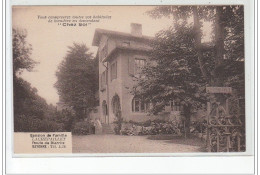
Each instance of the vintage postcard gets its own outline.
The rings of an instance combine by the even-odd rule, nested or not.
[[[246,116],[246,102],[253,99],[246,94],[245,64],[248,60],[245,55],[244,5],[195,5],[117,6],[21,6],[13,5],[12,10],[12,55],[13,77],[13,155],[26,154],[79,154],[150,153],[164,153],[168,154],[177,153],[244,153],[248,150],[247,119],[255,116]]]

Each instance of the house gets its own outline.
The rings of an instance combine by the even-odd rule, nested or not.
[[[131,33],[125,33],[101,29],[96,29],[93,40],[92,45],[98,47],[97,56],[99,60],[99,89],[100,111],[100,119],[103,124],[110,124],[115,121],[116,111],[120,110],[124,121],[137,121],[137,122],[156,119],[157,118],[165,118],[165,115],[156,116],[148,115],[147,111],[149,107],[149,104],[145,104],[140,98],[135,97],[130,93],[132,88],[135,83],[135,78],[138,77],[141,70],[148,58],[148,54],[152,49],[150,45],[151,41],[154,38],[142,34],[142,24],[131,23]],[[179,116],[180,109],[180,105],[171,101],[165,110],[172,113],[172,116]]]

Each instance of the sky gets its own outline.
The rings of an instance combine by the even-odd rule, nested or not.
[[[21,76],[27,81],[31,83],[32,86],[37,88],[39,95],[46,99],[47,103],[55,105],[59,99],[57,92],[53,85],[57,80],[55,74],[60,63],[65,56],[68,49],[67,47],[72,45],[73,42],[80,43],[85,43],[95,55],[97,50],[97,46],[92,46],[92,42],[94,34],[96,28],[99,28],[130,33],[130,23],[138,23],[142,24],[143,35],[152,36],[161,29],[169,27],[171,24],[171,20],[167,18],[156,20],[148,16],[145,12],[152,9],[152,6],[54,6],[25,6],[23,7],[13,7],[12,20],[13,18],[13,28],[26,29],[27,31],[27,41],[31,44],[33,49],[31,58],[40,63],[35,66],[35,68],[33,72],[24,71]],[[57,23],[48,23],[48,16],[74,16],[87,16],[91,15],[106,15],[111,16],[111,19],[104,19],[97,23],[94,22],[87,26],[62,26]],[[47,19],[38,18],[41,16],[47,16]]]
[[[162,29],[165,29],[172,25],[172,20],[168,18],[154,19],[147,15],[146,12],[154,8],[153,6],[18,6],[14,6],[13,9],[12,16],[13,28],[26,29],[27,31],[27,41],[31,44],[33,49],[31,58],[40,63],[35,66],[35,68],[33,72],[24,71],[21,76],[27,81],[31,83],[31,85],[37,89],[40,96],[46,99],[47,103],[55,105],[59,101],[59,97],[55,88],[54,85],[57,80],[55,74],[59,65],[65,56],[69,46],[71,46],[74,42],[79,43],[85,43],[90,50],[95,56],[97,51],[97,47],[92,45],[93,36],[96,28],[99,28],[130,33],[130,23],[138,23],[142,24],[143,35],[152,36]],[[58,25],[58,23],[48,22],[48,17],[57,16],[70,16],[71,20],[75,16],[94,16],[98,15],[111,16],[111,19],[104,19],[99,22],[94,22],[86,26],[66,26]],[[206,34],[209,34],[209,30],[204,30]],[[45,15],[47,19],[43,19]]]

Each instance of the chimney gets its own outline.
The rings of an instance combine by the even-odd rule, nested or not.
[[[131,23],[131,34],[134,36],[142,36],[142,24],[135,23]]]

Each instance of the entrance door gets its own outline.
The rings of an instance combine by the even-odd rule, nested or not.
[[[108,124],[109,120],[108,122],[108,113],[107,104],[105,100],[102,102],[102,108],[103,116],[102,121],[103,119],[102,123],[104,123]]]

